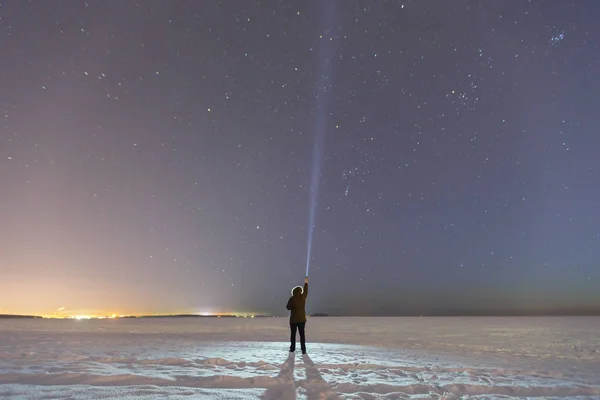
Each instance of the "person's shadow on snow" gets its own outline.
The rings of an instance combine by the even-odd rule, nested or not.
[[[286,360],[282,365],[280,370],[276,378],[277,383],[267,390],[262,398],[264,400],[296,400],[296,389],[294,381],[295,352],[290,352]]]
[[[282,364],[279,372],[275,379],[275,384],[270,387],[265,393],[262,398],[264,400],[296,400],[296,384],[304,389],[308,400],[317,399],[340,399],[340,397],[322,377],[315,364],[307,354],[301,355],[305,368],[307,378],[296,383],[294,379],[295,353],[290,352],[285,362]]]
[[[308,399],[339,399],[340,397],[331,387],[328,382],[324,380],[315,364],[307,354],[303,354],[302,357],[306,372],[306,379],[302,385],[306,390]]]
[[[305,366],[306,372],[306,376],[307,380],[317,380],[325,382],[318,370],[315,364],[310,358],[307,354],[303,354],[302,357]]]

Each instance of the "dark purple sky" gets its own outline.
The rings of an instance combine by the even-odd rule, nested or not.
[[[547,307],[596,306],[600,305],[600,23],[600,3],[594,0],[560,1],[290,1],[29,1],[3,0],[0,11],[0,312],[51,313],[63,306],[63,313],[198,312],[230,311],[283,313],[291,287],[302,283],[306,263],[310,192],[315,138],[323,138],[310,273],[309,312],[388,313],[429,308],[506,308],[526,310]]]

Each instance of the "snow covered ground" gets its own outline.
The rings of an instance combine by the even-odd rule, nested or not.
[[[308,355],[288,354],[288,328],[286,318],[219,319],[16,320],[0,320],[0,398],[47,399],[82,398],[257,399],[437,399],[545,398],[600,399],[600,317],[539,318],[522,318],[311,318],[307,325]]]

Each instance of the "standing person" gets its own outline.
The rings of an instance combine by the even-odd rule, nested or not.
[[[295,352],[296,336],[296,332],[298,329],[300,336],[302,354],[306,354],[305,333],[306,315],[305,306],[308,289],[308,277],[306,277],[303,288],[299,286],[293,288],[292,295],[288,301],[286,308],[291,311],[289,320],[291,333],[290,341],[291,343],[290,348],[290,352]]]

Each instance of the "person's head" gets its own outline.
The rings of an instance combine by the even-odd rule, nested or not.
[[[292,295],[294,296],[298,296],[302,295],[303,291],[303,288],[301,286],[297,286],[292,289]]]

